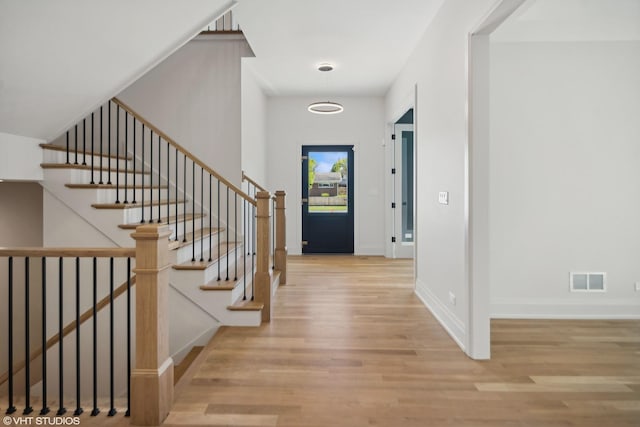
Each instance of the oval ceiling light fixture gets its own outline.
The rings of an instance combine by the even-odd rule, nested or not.
[[[344,107],[340,104],[334,102],[327,101],[323,102],[314,102],[308,106],[308,111],[313,113],[320,114],[336,114],[340,113],[344,111]]]
[[[316,102],[312,103],[308,106],[308,111],[312,113],[319,114],[329,115],[330,114],[336,114],[340,113],[344,111],[344,107],[340,104],[335,102],[327,101],[320,102]],[[334,67],[331,63],[322,63],[317,67],[318,71],[325,72],[333,71]]]

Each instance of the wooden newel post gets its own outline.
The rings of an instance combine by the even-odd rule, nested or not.
[[[269,266],[270,242],[270,211],[269,206],[271,198],[270,193],[266,191],[261,191],[256,194],[257,204],[257,237],[256,260],[256,271],[254,276],[255,290],[255,301],[264,304],[262,312],[262,322],[269,322],[271,313],[271,272]]]
[[[280,284],[286,284],[287,270],[287,258],[286,235],[286,222],[285,199],[286,193],[283,191],[276,191],[276,203],[275,212],[276,220],[275,253],[275,269],[280,271]]]
[[[131,421],[133,425],[159,426],[169,414],[173,400],[173,361],[169,354],[168,295],[169,278],[168,239],[170,232],[166,225],[149,225],[140,225],[132,235],[136,242],[136,266],[134,270],[136,274],[136,343],[135,366],[131,375]]]

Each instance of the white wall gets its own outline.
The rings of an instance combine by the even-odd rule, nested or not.
[[[322,116],[307,112],[308,104],[319,99],[308,97],[273,97],[268,99],[268,150],[267,157],[268,171],[267,184],[270,189],[287,191],[287,245],[290,254],[301,254],[301,149],[302,145],[355,145],[355,188],[354,249],[356,254],[384,255],[384,146],[384,107],[382,98],[371,97],[331,99],[343,104],[346,110],[339,115]]]
[[[0,247],[38,247],[43,245],[43,189],[38,183],[28,182],[1,182],[0,187]],[[13,266],[14,306],[14,362],[24,360],[24,333],[25,263],[23,258],[15,257]],[[30,261],[30,344],[32,349],[38,347],[41,334],[41,317],[42,299],[40,291],[41,283],[40,259],[36,258]],[[8,344],[8,260],[4,256],[0,260],[0,322],[0,372],[5,373],[8,368],[7,352]],[[23,391],[23,374],[16,376],[16,387]],[[34,363],[32,372],[33,378],[38,378],[41,373],[40,368]]]
[[[62,133],[85,115],[128,85],[191,38],[233,4],[230,0],[191,0],[186,8],[183,3],[169,0],[141,0],[134,2],[119,0],[87,2],[80,0],[61,0],[54,3],[47,0],[34,0],[27,2],[1,1],[0,7],[0,131],[20,135],[50,140]]]
[[[219,36],[200,36],[188,43],[117,96],[140,114],[235,185],[241,184],[241,57],[254,55],[242,36]]]
[[[494,317],[640,317],[640,293],[634,291],[634,283],[640,280],[640,170],[640,42],[541,42],[537,43],[491,43],[491,187],[490,191],[491,267],[490,271],[492,313]],[[569,271],[594,271],[607,273],[607,293],[590,294],[569,292]]]
[[[247,175],[262,185],[266,185],[266,156],[267,134],[267,100],[259,80],[252,67],[253,58],[242,58],[241,106],[241,166]],[[267,189],[272,192],[276,189]]]
[[[467,106],[467,55],[468,35],[480,22],[494,4],[493,0],[468,1],[462,0],[446,0],[430,25],[401,73],[395,81],[386,97],[385,121],[391,122],[403,112],[405,100],[417,84],[416,127],[416,204],[417,248],[416,267],[417,271],[416,292],[461,347],[468,353],[474,352],[467,344],[469,329],[468,318],[469,306],[466,270],[466,190]],[[449,191],[449,205],[438,204],[439,191]],[[456,296],[455,305],[450,300],[450,293]]]
[[[38,144],[46,142],[44,140],[19,136],[0,132],[0,179],[7,180],[14,180],[35,181],[44,179],[40,165],[42,161],[42,151]]]

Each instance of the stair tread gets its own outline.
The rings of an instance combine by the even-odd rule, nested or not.
[[[208,253],[203,254],[204,261],[187,261],[173,266],[173,269],[178,270],[204,270],[211,266],[215,264],[222,255],[227,255],[227,243],[228,243],[229,253],[236,248],[236,244],[232,242],[220,242],[220,252],[218,252],[217,247],[214,247],[211,256],[211,261],[208,261],[209,255]]]
[[[130,202],[128,203],[120,202],[122,203],[97,203],[90,205],[94,208],[99,209],[123,209],[138,208],[143,206],[141,202],[135,204]],[[154,206],[170,204],[171,205],[184,203],[184,200],[178,200],[176,203],[176,200],[155,200],[151,202],[145,202],[144,205],[145,207],[150,206]]]
[[[137,221],[136,223],[122,224],[118,225],[119,228],[127,230],[135,230],[138,226],[143,225]],[[170,216],[168,222],[166,217],[160,219],[159,224],[168,224],[175,223],[176,219],[176,216]],[[194,219],[198,219],[202,216],[199,213],[194,215],[190,213],[186,215],[186,219],[188,221]],[[185,221],[185,215],[181,214],[177,218],[178,222]],[[156,220],[154,223],[158,223]]]
[[[65,187],[73,189],[116,189],[116,184],[106,184],[65,184]],[[153,189],[155,190],[160,189],[164,189],[169,188],[165,185],[158,186],[156,185],[152,186],[144,185],[146,186],[138,185],[133,185],[129,184],[127,185],[121,185],[117,188],[123,189]]]
[[[195,231],[195,239],[194,237],[194,233],[192,232],[187,233],[186,236],[180,236],[178,241],[174,241],[175,245],[171,246],[170,249],[176,249],[190,245],[194,241],[199,241],[203,236],[214,236],[221,232],[225,230],[224,228],[210,228],[206,227]],[[184,241],[186,237],[186,242]]]
[[[255,301],[249,300],[240,300],[234,304],[227,307],[228,310],[235,311],[261,311],[264,307],[264,303],[260,303]]]
[[[80,164],[52,163],[41,163],[41,167],[44,169],[72,169],[91,170],[91,164],[84,165]],[[132,174],[134,172],[130,167],[126,172],[124,168],[112,168],[110,169],[103,167],[101,172],[123,173],[127,173]],[[149,175],[150,173],[147,169],[143,172],[136,170],[135,174],[140,174]],[[97,165],[94,165],[94,173],[99,173],[100,169]]]
[[[110,158],[124,160],[130,160],[133,158],[129,156],[121,156],[123,155],[118,156],[113,153],[110,155],[107,153],[102,153],[87,151],[77,150],[78,155],[85,154],[89,156],[93,155],[93,156]],[[67,152],[66,146],[62,146],[51,144],[43,143],[38,145],[42,148],[49,150]],[[74,156],[74,160],[76,151],[69,148],[69,155]]]
[[[239,276],[236,278],[228,280],[228,281],[223,279],[219,280],[215,279],[205,284],[200,286],[200,289],[204,291],[227,291],[235,289],[242,281],[244,277],[241,270]]]

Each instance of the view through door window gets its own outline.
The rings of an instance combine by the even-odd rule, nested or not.
[[[308,170],[309,176],[308,183],[309,187],[308,196],[309,213],[348,213],[348,193],[349,189],[348,176],[348,153],[343,151],[320,151],[316,152],[309,152]]]

